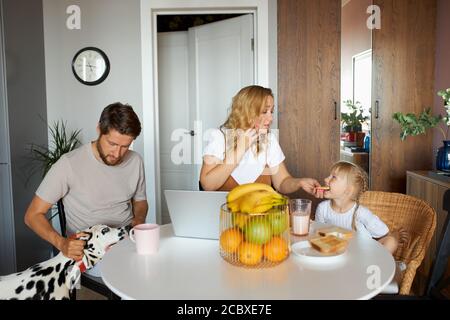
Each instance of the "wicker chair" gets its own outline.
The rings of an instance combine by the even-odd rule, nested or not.
[[[399,286],[400,287],[399,294],[408,296],[417,270],[425,256],[428,247],[436,226],[436,214],[435,210],[422,200],[404,194],[372,191],[368,191],[362,196],[360,201],[362,205],[368,208],[385,222],[392,232],[401,228],[405,229],[409,235],[409,239],[408,243],[400,243],[394,257],[396,261],[403,261],[407,266]]]

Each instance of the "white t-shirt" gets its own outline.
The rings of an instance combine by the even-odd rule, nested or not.
[[[239,164],[233,171],[231,175],[238,184],[242,184],[255,182],[262,173],[266,165],[270,168],[276,167],[283,162],[285,158],[277,139],[273,133],[269,131],[267,146],[256,156],[255,146],[247,150]],[[203,156],[213,156],[223,161],[225,157],[225,135],[220,129],[213,129],[206,133],[206,145],[203,151]]]
[[[375,215],[367,208],[361,205],[358,208],[355,224],[357,232],[374,238],[380,238],[386,235],[390,231],[386,225],[379,217]],[[352,230],[353,213],[355,209],[356,204],[349,210],[343,213],[339,213],[334,211],[331,206],[331,200],[326,200],[319,204],[316,210],[315,220],[319,222],[331,224],[345,229]]]

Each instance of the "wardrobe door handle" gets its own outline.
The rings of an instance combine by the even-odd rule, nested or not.
[[[376,100],[375,103],[375,118],[378,119],[379,119],[379,100]]]
[[[334,101],[334,120],[337,120],[337,103],[338,102]]]

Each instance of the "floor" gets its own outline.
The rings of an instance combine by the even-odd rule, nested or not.
[[[106,297],[95,292],[87,288],[82,286],[80,290],[77,290],[76,296],[77,300],[107,300],[107,298]]]

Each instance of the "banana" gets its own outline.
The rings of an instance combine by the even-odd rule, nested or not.
[[[257,191],[251,192],[243,196],[240,202],[240,211],[244,213],[248,213],[255,212],[255,207],[262,207],[257,210],[263,210],[264,207],[268,208],[265,211],[269,210],[274,204],[280,201],[279,197],[273,192],[270,191],[260,190]],[[259,212],[265,212],[261,211]]]
[[[228,203],[232,202],[246,194],[253,191],[262,190],[269,191],[275,193],[275,190],[270,186],[266,184],[260,183],[249,183],[247,184],[239,185],[229,192],[227,196],[227,201]]]
[[[236,199],[236,200],[227,203],[228,208],[232,211],[231,212],[235,213],[240,211],[240,199]]]

